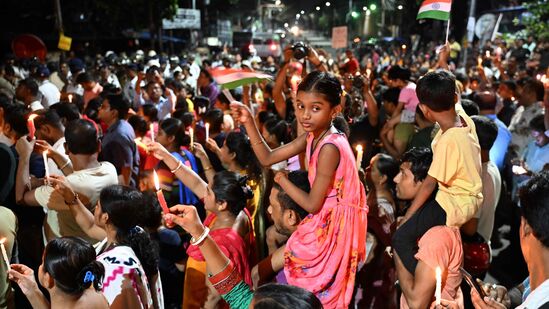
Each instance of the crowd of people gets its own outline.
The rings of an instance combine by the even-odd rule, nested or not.
[[[210,57],[169,55],[138,51],[130,56],[108,53],[94,57],[70,54],[43,64],[36,60],[6,57],[0,68],[0,237],[4,259],[0,264],[0,308],[83,308],[377,308],[541,308],[549,305],[549,124],[549,73],[548,66],[549,42],[517,39],[511,45],[499,38],[478,48],[466,67],[459,66],[461,46],[453,39],[437,48],[433,43],[412,52],[401,46],[373,48],[360,55],[351,49],[337,56],[305,44],[287,45],[280,59],[243,58],[226,50]],[[273,78],[244,84],[229,91],[217,82],[214,73],[226,69],[273,74]]]

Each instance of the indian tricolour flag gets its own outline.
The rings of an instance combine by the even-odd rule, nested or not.
[[[447,21],[449,20],[452,2],[452,0],[425,0],[422,4],[417,15],[417,19],[423,19],[427,18]]]
[[[240,69],[229,69],[217,68],[210,71],[212,76],[218,85],[225,89],[233,89],[241,86],[268,79],[272,79],[272,76],[267,74],[251,71],[247,71]]]

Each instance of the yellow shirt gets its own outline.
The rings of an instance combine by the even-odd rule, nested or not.
[[[450,58],[456,58],[461,50],[461,48],[460,44],[456,41],[450,45]]]
[[[481,167],[480,148],[474,123],[469,116],[465,113],[460,104],[456,104],[456,113],[463,119],[467,126],[447,129],[444,133],[440,129],[432,141],[433,159],[428,174],[438,181],[439,189],[436,196],[436,200],[446,212],[447,218],[446,225],[451,226],[461,226],[475,215],[483,199],[482,194]]]

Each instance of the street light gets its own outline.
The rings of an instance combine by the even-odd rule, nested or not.
[[[365,5],[363,8],[363,11],[367,11],[368,9]]]
[[[352,11],[351,14],[352,19],[353,18],[357,18],[359,15],[359,13],[355,11]]]
[[[316,6],[316,11],[320,11],[320,6]]]
[[[398,5],[397,8],[398,10],[402,10],[403,9],[403,5]]]
[[[288,23],[284,23],[284,27],[286,28],[290,25]]]
[[[292,32],[294,36],[298,36],[299,32],[299,30],[300,30],[298,26],[294,26],[291,28],[291,32]]]
[[[373,11],[375,11],[377,9],[377,5],[375,4],[371,4],[370,6],[370,10]]]
[[[301,15],[298,13],[296,15],[296,19],[299,19]]]
[[[369,10],[366,11],[366,16],[370,16],[371,15],[371,11]]]
[[[305,14],[304,10],[301,10],[300,12],[303,16]]]
[[[275,3],[276,6],[280,6],[281,4],[281,0],[276,0]]]
[[[328,7],[332,4],[329,2],[327,2],[324,4]]]

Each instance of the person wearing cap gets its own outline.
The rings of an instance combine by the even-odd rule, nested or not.
[[[42,96],[41,104],[46,108],[48,108],[52,105],[60,101],[60,92],[58,88],[49,80],[50,72],[46,65],[41,65],[38,69],[36,73],[36,77],[38,81],[40,81],[39,91],[41,92]]]

